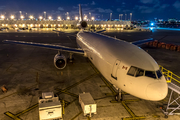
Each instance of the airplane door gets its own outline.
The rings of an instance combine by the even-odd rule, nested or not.
[[[117,59],[113,66],[111,77],[116,80],[117,80],[117,71],[119,64],[120,66],[120,61],[118,60]]]

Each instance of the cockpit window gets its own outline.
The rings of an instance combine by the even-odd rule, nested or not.
[[[160,78],[161,78],[162,74],[160,70],[158,70],[157,72],[156,70],[157,77]]]
[[[156,79],[158,79],[162,77],[162,74],[160,70],[154,71],[148,71],[132,66],[131,66],[128,72],[127,73],[127,74],[135,77],[144,76],[150,77]]]
[[[155,72],[153,71],[145,71],[145,76],[152,77],[152,78],[156,78]]]
[[[144,74],[144,70],[140,69],[137,69],[136,76],[135,74],[136,77],[141,76],[145,75]]]
[[[131,66],[127,74],[133,76],[134,76],[137,68],[132,66]]]

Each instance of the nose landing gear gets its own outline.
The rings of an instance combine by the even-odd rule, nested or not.
[[[119,87],[118,92],[119,93],[115,96],[115,100],[119,102],[122,101],[123,101],[123,96],[122,91]]]

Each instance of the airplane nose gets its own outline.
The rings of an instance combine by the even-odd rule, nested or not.
[[[152,83],[154,84],[150,84],[147,86],[146,93],[148,99],[154,101],[158,101],[164,99],[167,95],[168,91],[168,87],[167,83]]]

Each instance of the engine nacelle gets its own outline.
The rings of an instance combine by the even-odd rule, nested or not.
[[[76,25],[80,28],[85,29],[87,26],[87,22],[86,21],[82,21],[80,22]]]
[[[66,61],[66,57],[64,55],[60,54],[56,54],[54,58],[54,64],[57,69],[64,69],[66,66],[67,62]]]

